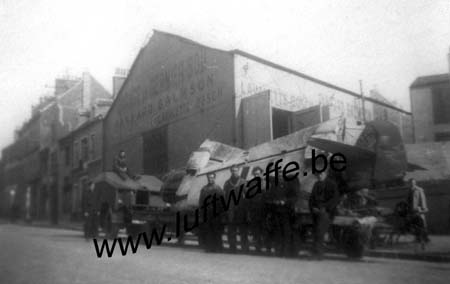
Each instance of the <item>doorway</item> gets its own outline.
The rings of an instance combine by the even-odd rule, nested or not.
[[[167,126],[163,126],[149,131],[143,134],[143,170],[144,174],[155,175],[161,175],[165,173],[169,170],[168,167],[168,130]]]
[[[274,108],[272,108],[272,123],[273,139],[288,135],[290,132],[290,123],[292,112],[280,109]]]

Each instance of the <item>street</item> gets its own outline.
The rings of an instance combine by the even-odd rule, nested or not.
[[[379,258],[366,258],[362,261],[349,261],[343,257],[329,258],[319,262],[305,259],[284,259],[275,257],[223,254],[207,254],[196,248],[182,248],[167,246],[155,246],[148,250],[144,246],[140,246],[136,254],[121,255],[116,252],[112,258],[97,258],[92,241],[83,240],[81,232],[61,229],[40,228],[6,224],[1,224],[0,229],[0,241],[2,249],[0,256],[0,283],[59,283],[221,283],[366,283],[447,283],[450,278],[450,265],[446,263],[395,260]]]

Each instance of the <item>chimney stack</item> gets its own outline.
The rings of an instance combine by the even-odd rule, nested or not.
[[[92,105],[91,98],[92,94],[91,93],[91,87],[92,81],[91,83],[92,78],[88,71],[86,71],[82,73],[83,86],[82,103],[82,108],[85,110],[90,109],[91,105]]]
[[[63,78],[56,78],[55,80],[55,84],[54,95],[57,96],[66,92],[67,91],[80,81],[80,79],[75,77],[72,77],[66,76]]]
[[[450,48],[449,46],[448,60],[449,74],[449,80],[450,78]]]
[[[120,90],[128,75],[128,70],[126,69],[120,68],[116,68],[115,73],[113,77],[113,99],[115,99]]]

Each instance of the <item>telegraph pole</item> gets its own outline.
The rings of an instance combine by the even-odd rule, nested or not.
[[[365,109],[365,104],[363,88],[362,84],[362,80],[359,80],[360,90],[361,99],[362,107],[362,112],[363,120],[364,124],[366,122]]]

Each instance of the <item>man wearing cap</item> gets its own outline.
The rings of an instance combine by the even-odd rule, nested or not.
[[[252,171],[253,176],[261,178],[261,193],[254,196],[248,200],[248,204],[249,212],[248,210],[249,224],[253,240],[255,243],[255,247],[256,251],[260,251],[264,243],[267,239],[267,232],[265,228],[265,224],[267,215],[267,211],[264,205],[265,197],[267,190],[267,188],[262,168],[256,166]]]
[[[235,165],[230,166],[231,177],[224,183],[224,189],[225,199],[230,205],[227,214],[227,237],[231,252],[236,252],[236,245],[237,231],[239,231],[241,242],[241,249],[244,251],[248,251],[247,213],[246,203],[244,199],[245,195],[244,188],[245,180],[239,176],[239,167]],[[235,205],[233,200],[240,202]]]
[[[270,216],[269,221],[270,225],[269,238],[269,246],[275,246],[276,253],[280,256],[293,256],[296,252],[294,246],[293,228],[292,230],[295,208],[295,202],[296,204],[300,184],[296,177],[288,177],[288,179],[284,179],[277,184],[274,184],[269,190],[265,202],[268,212]]]
[[[326,171],[318,173],[318,180],[314,185],[309,200],[309,207],[312,215],[314,231],[314,251],[318,259],[323,258],[324,242],[324,237],[329,228],[330,225],[333,218],[336,213],[336,209],[340,199],[338,188],[335,182],[328,177]]]
[[[199,199],[201,207],[204,207],[205,213],[203,223],[200,227],[200,242],[204,244],[205,251],[210,252],[217,252],[222,250],[222,239],[223,227],[221,217],[223,210],[220,205],[220,198],[224,196],[222,189],[215,182],[216,174],[212,172],[207,174],[208,183],[201,190]]]

